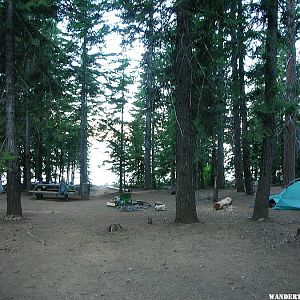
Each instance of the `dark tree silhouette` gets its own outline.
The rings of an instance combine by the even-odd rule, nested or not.
[[[177,180],[176,191],[176,216],[175,221],[178,223],[189,223],[198,222],[195,201],[195,189],[193,177],[194,173],[194,151],[192,101],[192,41],[191,37],[192,15],[190,11],[192,2],[189,0],[179,0],[176,5],[177,21],[176,68],[176,105],[177,125],[176,142],[177,146],[176,159],[176,176]]]
[[[296,57],[295,38],[296,34],[295,11],[295,0],[288,0],[287,3],[286,13],[287,15],[287,20],[286,53],[286,99],[287,103],[295,103],[296,93],[295,94],[296,82]],[[284,185],[286,185],[292,181],[295,177],[295,139],[296,129],[294,116],[292,111],[287,111],[285,115],[284,142],[284,149],[283,172],[283,177]]]
[[[277,91],[277,26],[278,22],[277,18],[278,10],[278,0],[264,1],[268,25],[266,38],[265,61],[265,66],[264,70],[265,82],[264,110],[261,114],[264,138],[263,136],[262,152],[260,166],[260,176],[258,184],[253,214],[252,218],[255,220],[264,219],[268,219],[268,199],[270,194],[271,178],[272,164],[274,152],[273,143],[274,145],[275,123],[275,110]]]
[[[5,52],[6,93],[6,140],[7,150],[11,156],[8,162],[7,181],[7,217],[22,217],[22,211],[20,193],[20,178],[18,160],[18,151],[16,141],[15,106],[15,87],[14,64],[14,45],[15,41],[13,20],[14,16],[14,5],[12,0],[7,0],[6,25]]]

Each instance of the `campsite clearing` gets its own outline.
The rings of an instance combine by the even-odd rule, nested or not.
[[[26,219],[18,222],[8,222],[0,219],[0,299],[173,299],[268,299],[268,293],[300,293],[300,241],[294,237],[300,225],[300,214],[296,211],[270,211],[270,220],[263,222],[255,222],[248,219],[253,210],[254,196],[249,196],[230,190],[220,190],[220,199],[228,196],[233,199],[232,205],[224,210],[214,210],[210,199],[211,191],[205,190],[198,192],[196,198],[199,223],[191,225],[173,223],[175,212],[175,196],[165,191],[133,191],[132,198],[150,203],[152,207],[129,212],[117,208],[107,207],[106,203],[114,198],[115,191],[103,188],[93,189],[91,199],[83,201],[73,199],[69,202],[63,202],[58,199],[47,199],[37,200],[32,196],[23,195],[22,200],[23,212]],[[4,193],[0,197],[0,215],[5,216],[6,201]],[[156,211],[153,204],[158,201],[166,204],[166,211]],[[107,229],[112,224],[120,224],[122,228],[112,232]],[[278,193],[277,188],[271,192]]]

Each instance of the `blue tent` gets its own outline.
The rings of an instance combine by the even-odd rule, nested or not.
[[[269,203],[271,207],[275,210],[300,210],[300,178],[298,178],[291,182],[288,186],[284,188],[280,194],[276,195],[270,195],[269,199]]]

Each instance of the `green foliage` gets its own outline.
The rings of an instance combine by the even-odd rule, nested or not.
[[[1,150],[0,148],[0,174],[5,172],[6,170],[7,172],[7,163],[14,158],[10,153],[4,150]]]
[[[56,175],[79,167],[80,104],[81,94],[83,89],[87,98],[88,135],[100,135],[108,140],[113,171],[119,174],[121,161],[126,180],[133,185],[143,186],[145,120],[146,102],[150,92],[153,97],[152,117],[153,125],[153,150],[154,176],[158,187],[168,184],[174,166],[176,117],[174,111],[175,76],[174,72],[176,36],[174,10],[175,1],[148,0],[144,1],[81,1],[17,0],[16,5],[15,25],[16,43],[15,47],[16,61],[15,67],[16,75],[17,128],[21,167],[25,166],[25,113],[29,111],[30,125],[30,161],[35,178],[42,174],[53,179]],[[225,143],[229,149],[226,155],[228,171],[233,169],[232,106],[230,99],[239,94],[231,87],[231,30],[242,23],[247,57],[246,81],[246,91],[249,132],[248,138],[253,176],[258,176],[260,152],[263,135],[262,122],[270,112],[276,112],[276,153],[274,163],[274,177],[279,176],[282,166],[282,138],[284,114],[290,114],[299,119],[299,101],[286,103],[285,98],[285,38],[280,38],[278,77],[278,100],[271,109],[263,104],[264,94],[264,63],[265,17],[259,2],[243,3],[244,16],[239,19],[230,15],[230,1],[198,1],[190,1],[193,11],[193,83],[192,104],[195,112],[194,133],[196,140],[194,157],[198,176],[202,173],[206,185],[210,182],[212,171],[212,152],[218,127],[223,124],[225,131]],[[112,30],[105,21],[105,13],[113,8],[122,21],[113,29],[123,35],[123,44],[130,44],[138,38],[146,48],[142,61],[139,88],[129,122],[122,120],[122,109],[127,115],[131,105],[131,96],[132,77],[128,75],[129,60],[121,56],[117,58],[104,52],[105,38]],[[5,139],[5,121],[3,99],[4,92],[5,54],[3,49],[5,33],[5,4],[0,1],[0,141]],[[9,155],[1,151],[0,156],[0,172],[4,170]],[[278,36],[285,37],[284,13]],[[153,79],[151,90],[147,83],[150,67]],[[150,65],[148,56],[151,45],[153,52]],[[299,88],[298,82],[294,88],[298,98]],[[104,113],[104,99],[107,107]],[[121,134],[122,123],[125,130]]]

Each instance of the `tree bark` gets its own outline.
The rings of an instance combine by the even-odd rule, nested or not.
[[[74,184],[75,180],[75,174],[76,164],[75,159],[74,159],[71,164],[71,183]]]
[[[152,134],[151,140],[152,144],[151,151],[151,181],[152,187],[154,190],[157,186],[155,175],[155,126],[154,115],[152,118],[152,123],[151,136]]]
[[[295,12],[295,0],[287,0],[286,15],[287,13],[287,25],[286,48],[286,99],[285,99],[287,103],[295,103],[296,97],[296,56],[295,37],[296,33]],[[283,180],[284,186],[288,185],[291,181],[295,179],[295,140],[296,130],[294,114],[293,112],[286,112],[284,120],[285,124],[284,129],[284,147],[283,170]]]
[[[175,222],[180,223],[189,223],[198,222],[195,202],[194,169],[194,145],[192,103],[192,41],[191,36],[192,16],[190,9],[192,4],[190,0],[178,0],[176,3],[177,25],[176,58],[176,113],[177,117],[176,132],[176,215]]]
[[[213,193],[213,202],[216,202],[218,199],[219,194],[218,177],[218,171],[217,154],[217,150],[215,144],[216,144],[214,140],[213,142],[212,159],[212,175]],[[214,138],[214,135],[213,136]]]
[[[175,194],[176,192],[176,168],[173,164],[172,162],[171,169],[170,184],[170,192],[171,194]]]
[[[237,0],[233,0],[231,7],[231,17],[234,24],[232,24],[231,35],[232,55],[231,59],[232,77],[232,105],[233,123],[234,155],[235,177],[236,182],[236,186],[237,192],[244,192],[243,175],[242,161],[241,144],[241,128],[240,105],[239,92],[238,69],[238,64],[237,33],[236,19],[237,9]]]
[[[44,173],[45,171],[46,182],[48,182],[52,181],[52,172],[53,168],[51,158],[51,152],[49,151],[48,150],[45,156],[45,166]]]
[[[124,167],[124,106],[125,104],[124,91],[122,91],[122,95],[121,114],[121,130],[120,135],[121,133],[120,140],[120,152],[119,171],[119,192],[121,193],[123,192],[124,178],[124,173],[123,175]]]
[[[217,183],[218,189],[224,189],[225,187],[225,178],[224,159],[224,114],[222,113],[220,117],[221,122],[223,122],[223,124],[220,124],[218,127],[218,131],[217,136],[218,140],[217,155],[217,164],[216,162],[217,168]]]
[[[60,181],[63,180],[65,181],[64,174],[65,168],[64,153],[62,148],[61,147],[60,152],[59,168],[60,176]]]
[[[255,220],[264,219],[268,218],[269,197],[270,193],[271,179],[272,164],[274,152],[273,148],[275,129],[275,110],[277,91],[277,26],[278,0],[269,0],[265,5],[268,25],[267,30],[265,56],[265,66],[264,70],[265,82],[264,111],[262,115],[263,134],[264,132],[260,169],[260,176],[258,184],[255,202],[252,218]]]
[[[87,61],[87,39],[85,35],[83,39],[82,54],[82,71],[81,86],[82,84],[81,91],[81,104],[80,127],[80,191],[82,199],[90,197],[86,194],[86,190],[83,185],[87,184],[88,180],[87,169],[87,142],[88,144],[87,137],[87,98],[86,83]]]
[[[13,19],[14,13],[14,6],[12,0],[7,0],[6,26],[5,49],[6,58],[5,59],[6,87],[6,135],[7,145],[6,143],[7,150],[12,156],[8,163],[7,180],[7,211],[6,216],[10,218],[13,217],[22,217],[22,212],[20,192],[21,187],[18,156],[18,152],[16,140],[15,101],[15,86],[14,63],[14,43],[15,43]]]
[[[225,179],[224,156],[224,139],[225,117],[226,104],[225,101],[225,92],[226,88],[224,84],[225,80],[225,74],[224,65],[226,60],[224,56],[225,51],[224,46],[224,19],[223,8],[220,12],[220,20],[219,24],[218,37],[219,41],[218,50],[220,58],[222,58],[222,63],[219,65],[217,73],[217,90],[218,94],[217,103],[218,112],[217,131],[217,164],[216,162],[217,170],[217,185],[218,189],[225,189]]]
[[[153,14],[154,14],[153,9],[154,9],[153,5],[153,1],[151,1],[151,7],[149,13],[149,18],[147,36],[147,48],[145,60],[146,64],[146,113],[145,136],[145,143],[144,166],[144,189],[148,190],[152,188],[151,162],[152,135],[152,119],[154,96],[153,90],[154,88],[153,61],[154,49],[154,41],[153,37],[154,33]]]
[[[38,181],[42,180],[43,168],[43,151],[42,138],[39,134],[37,137],[37,140],[35,144],[35,177]]]
[[[239,23],[237,36],[238,38],[238,58],[239,68],[238,66],[239,86],[240,102],[241,106],[240,108],[242,124],[242,140],[243,166],[245,185],[245,190],[247,195],[253,195],[254,193],[252,183],[252,176],[250,166],[251,168],[250,159],[250,147],[248,137],[248,130],[247,107],[246,103],[245,82],[244,60],[245,56],[244,33],[244,20],[243,13],[242,0],[239,0],[238,5],[238,15]]]

